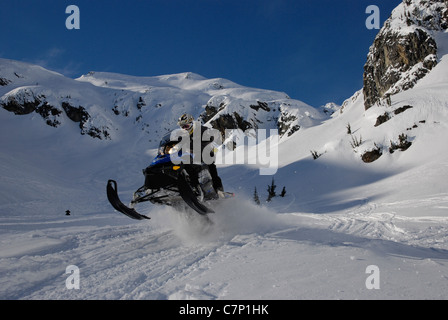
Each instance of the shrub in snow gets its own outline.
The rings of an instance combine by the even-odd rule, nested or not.
[[[404,151],[408,149],[412,144],[412,142],[408,141],[407,138],[408,138],[407,135],[403,133],[399,137],[399,142],[397,143],[391,141],[391,147],[389,148],[389,152],[393,154],[395,150],[399,150]]]

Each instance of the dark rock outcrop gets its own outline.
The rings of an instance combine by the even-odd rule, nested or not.
[[[434,31],[442,31],[448,28],[448,2],[441,0],[404,0],[402,4],[396,8],[379,33],[370,48],[367,61],[364,67],[363,83],[364,103],[366,110],[387,96],[412,88],[418,80],[424,77],[437,63],[437,44],[433,35]]]

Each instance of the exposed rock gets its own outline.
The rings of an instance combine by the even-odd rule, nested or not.
[[[363,82],[364,104],[366,110],[389,95],[412,88],[418,80],[424,77],[437,63],[437,45],[432,32],[446,30],[448,26],[448,2],[441,0],[404,0],[402,4],[396,8],[379,33],[370,48],[367,61],[364,67]]]
[[[21,102],[16,96],[8,96],[6,103],[4,101],[0,104],[4,109],[17,115],[25,115],[34,112],[41,102],[39,99],[35,98],[31,100],[25,99],[24,98]]]
[[[250,108],[255,109],[253,110],[259,111],[259,109],[261,109],[268,112],[271,111],[268,105],[268,103],[259,101],[257,101],[257,105],[250,105]]]
[[[277,124],[278,124],[279,132],[280,136],[282,136],[287,133],[289,137],[300,129],[300,125],[292,125],[293,122],[297,120],[297,116],[289,114],[285,111],[282,110],[280,118]]]
[[[52,106],[51,106],[46,102],[45,101],[42,105],[36,108],[35,112],[39,114],[46,120],[46,124],[53,127],[58,127],[61,123],[57,118],[61,113],[62,115],[62,111]]]
[[[57,127],[62,123],[58,119],[62,111],[55,107],[50,105],[45,99],[44,95],[36,95],[31,91],[27,89],[21,91],[20,91],[15,95],[10,95],[7,97],[5,102],[0,102],[0,106],[4,108],[4,109],[17,115],[25,115],[34,112],[42,116],[48,126]]]
[[[434,39],[428,33],[418,28],[416,31],[405,36],[398,33],[384,33],[375,39],[373,46],[370,51],[368,60],[364,68],[364,77],[363,75],[364,86],[365,108],[366,110],[379,101],[387,94],[392,94],[412,88],[418,80],[424,77],[437,63],[436,57],[437,51],[437,45]],[[407,75],[405,73],[411,70],[414,66],[415,67],[411,74]],[[404,80],[400,84],[399,80]]]
[[[94,138],[103,139],[110,139],[110,135],[107,127],[100,127],[100,128],[93,126],[88,126],[88,122],[91,117],[85,108],[81,106],[75,107],[71,105],[67,102],[62,102],[62,106],[64,110],[69,118],[71,120],[78,123],[81,130],[82,135],[86,134]]]
[[[377,117],[377,120],[374,126],[376,127],[386,122],[392,118],[391,114],[393,113],[393,115],[397,115],[409,109],[413,108],[413,107],[409,105],[405,105],[396,109],[392,112],[391,113],[387,112]]]
[[[212,119],[218,112],[218,108],[213,106],[207,105],[205,106],[205,110],[200,116],[201,120],[202,118],[203,123],[205,123]]]
[[[241,110],[231,112],[225,111],[218,115],[219,113],[227,108],[227,105],[223,102],[220,103],[218,107],[211,105],[211,100],[205,107],[204,111],[199,117],[203,123],[210,122],[211,126],[216,129],[220,131],[224,139],[225,137],[225,129],[239,129],[243,131],[250,129],[257,129],[257,124],[260,123],[256,116],[258,112],[264,111],[269,113],[271,110],[266,102],[257,101],[257,104],[252,104],[248,107],[256,111],[258,111],[249,118],[245,119],[245,117],[241,115],[247,107],[240,106]]]
[[[253,128],[251,124],[247,121],[242,118],[238,113],[234,112],[233,115],[229,114],[224,114],[220,116],[216,119],[212,121],[211,122],[212,127],[220,131],[221,134],[224,139],[225,137],[225,130],[228,129],[242,129],[240,130],[245,131],[248,129]]]
[[[373,150],[367,151],[361,156],[362,161],[366,163],[370,163],[375,161],[381,157],[382,156],[382,152],[381,148],[376,145],[375,144],[375,148]]]
[[[82,130],[81,134],[86,134],[94,138],[97,138],[101,140],[106,139],[110,139],[110,135],[108,131],[105,129],[100,129],[96,127],[92,127],[87,130]]]
[[[140,110],[145,106],[146,106],[146,104],[143,98],[141,97],[140,96],[137,104],[137,109]]]
[[[377,120],[374,126],[376,127],[386,122],[391,119],[391,118],[388,112],[385,112],[385,113],[377,117]]]
[[[257,100],[256,103],[233,105],[227,105],[226,100],[220,98],[211,100],[208,102],[200,116],[202,123],[210,123],[211,126],[221,132],[225,139],[225,129],[239,129],[243,131],[250,129],[259,129],[260,127],[268,129],[277,129],[281,137],[285,135],[290,136],[300,129],[299,119],[305,122],[312,117],[320,113],[315,110],[301,113],[285,101],[261,101]]]
[[[66,102],[62,102],[62,106],[67,115],[69,119],[75,122],[78,122],[82,124],[86,122],[90,117],[90,116],[83,106],[75,107],[69,104],[71,103]]]
[[[397,108],[398,109],[394,110],[394,114],[397,115],[407,110],[408,109],[410,109],[414,107],[410,105],[405,105],[405,106]]]

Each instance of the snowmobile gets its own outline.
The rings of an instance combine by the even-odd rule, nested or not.
[[[135,205],[140,203],[147,202],[158,205],[166,205],[182,210],[186,205],[193,210],[203,216],[215,212],[208,206],[215,201],[234,197],[233,193],[225,192],[220,195],[213,189],[212,179],[207,165],[203,163],[199,164],[193,164],[194,154],[186,152],[182,152],[178,141],[171,141],[171,134],[167,134],[160,142],[157,155],[148,167],[142,170],[145,177],[144,185],[134,192],[133,198],[129,207],[122,203],[118,196],[117,183],[115,180],[108,180],[107,185],[107,196],[111,205],[118,211],[133,219],[139,220],[150,219],[148,216],[138,213],[135,209]]]

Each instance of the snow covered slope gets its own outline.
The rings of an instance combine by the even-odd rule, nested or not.
[[[258,129],[280,128],[283,134],[291,134],[301,127],[313,125],[326,118],[325,114],[300,101],[291,99],[284,93],[245,87],[224,79],[206,79],[199,75],[191,73],[186,73],[153,77],[136,77],[111,73],[91,72],[75,80],[37,66],[0,58],[0,107],[17,115],[40,115],[47,125],[64,130],[68,127],[79,127],[81,134],[104,140],[133,140],[141,144],[142,148],[157,147],[160,138],[177,127],[177,118],[184,113],[189,113],[205,122],[215,123],[221,129],[237,128],[244,130],[251,128]]]
[[[0,103],[16,102],[8,106],[22,116],[0,107],[0,250],[0,298],[7,299],[396,299],[448,299],[448,145],[448,40],[446,32],[435,32],[438,48],[437,65],[412,88],[392,95],[389,103],[377,103],[365,110],[362,90],[354,94],[331,117],[281,93],[242,87],[225,79],[207,79],[191,73],[146,78],[104,73],[91,73],[74,81],[39,67],[0,59]],[[153,218],[146,222],[135,222],[113,211],[105,197],[106,180],[112,177],[119,182],[120,196],[125,201],[143,182],[141,171],[151,160],[159,135],[174,126],[177,115],[185,110],[217,124],[221,115],[239,113],[249,124],[272,128],[279,127],[277,119],[294,115],[278,144],[279,168],[275,176],[260,176],[256,167],[243,165],[223,166],[219,168],[226,189],[237,193],[235,201],[221,203],[211,217],[213,225],[205,225],[202,220],[165,208],[143,205],[137,209]],[[80,289],[68,289],[66,267],[76,265],[80,272]],[[278,192],[285,186],[286,195],[266,203],[266,189],[274,177]],[[262,205],[258,206],[251,200],[256,186]],[[377,271],[373,289],[369,266],[377,266]],[[90,115],[84,119],[81,107]],[[361,157],[376,149],[369,157]]]

